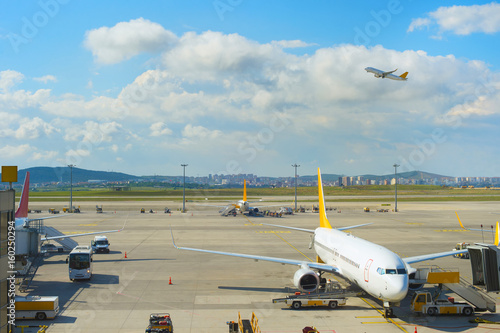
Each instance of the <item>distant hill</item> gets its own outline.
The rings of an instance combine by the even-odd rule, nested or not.
[[[70,167],[32,167],[34,168],[20,169],[18,172],[18,184],[24,182],[25,176],[28,170],[30,173],[30,184],[39,183],[66,182],[70,182]],[[112,182],[113,181],[125,181],[140,178],[136,176],[118,172],[94,171],[73,167],[73,183],[86,182],[90,180],[96,180]]]

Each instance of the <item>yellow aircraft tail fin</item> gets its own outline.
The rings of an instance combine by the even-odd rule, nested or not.
[[[495,244],[493,245],[498,246],[499,246],[499,224],[498,220],[496,224],[495,239]]]
[[[321,176],[320,168],[318,168],[318,187],[319,207],[320,223],[320,227],[332,229],[332,228],[328,220],[326,213],[325,203],[322,183]]]
[[[246,180],[244,180],[244,188],[243,197],[243,201],[247,201],[247,197],[246,184]]]
[[[406,78],[408,74],[408,72],[406,72],[401,75],[400,76],[401,78],[406,79]]]

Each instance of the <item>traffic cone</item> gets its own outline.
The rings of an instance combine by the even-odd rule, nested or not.
[[[414,333],[417,333],[417,327],[415,325],[415,329]]]
[[[169,285],[172,285],[172,281],[170,276],[169,279]]]
[[[125,254],[124,258],[127,258],[127,252],[125,252]]]

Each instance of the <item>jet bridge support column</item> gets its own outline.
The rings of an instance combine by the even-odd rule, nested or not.
[[[500,266],[500,250],[494,245],[475,243],[477,244],[468,247],[470,258],[471,268],[473,279],[473,285],[485,287],[488,292],[493,291],[500,291],[500,280],[499,276]]]

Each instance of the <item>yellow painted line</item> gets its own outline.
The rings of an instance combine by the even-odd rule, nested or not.
[[[301,254],[310,261],[312,262],[314,261],[309,258],[309,257],[299,250],[294,246],[282,237],[276,233],[274,232],[273,232],[275,235],[291,247]]]
[[[369,302],[364,298],[362,297],[358,297],[361,299],[366,303],[369,305],[383,316],[384,316],[384,313]],[[406,330],[400,325],[390,318],[386,318],[387,321],[392,323],[398,327],[401,330],[406,333],[408,333],[408,331]]]

